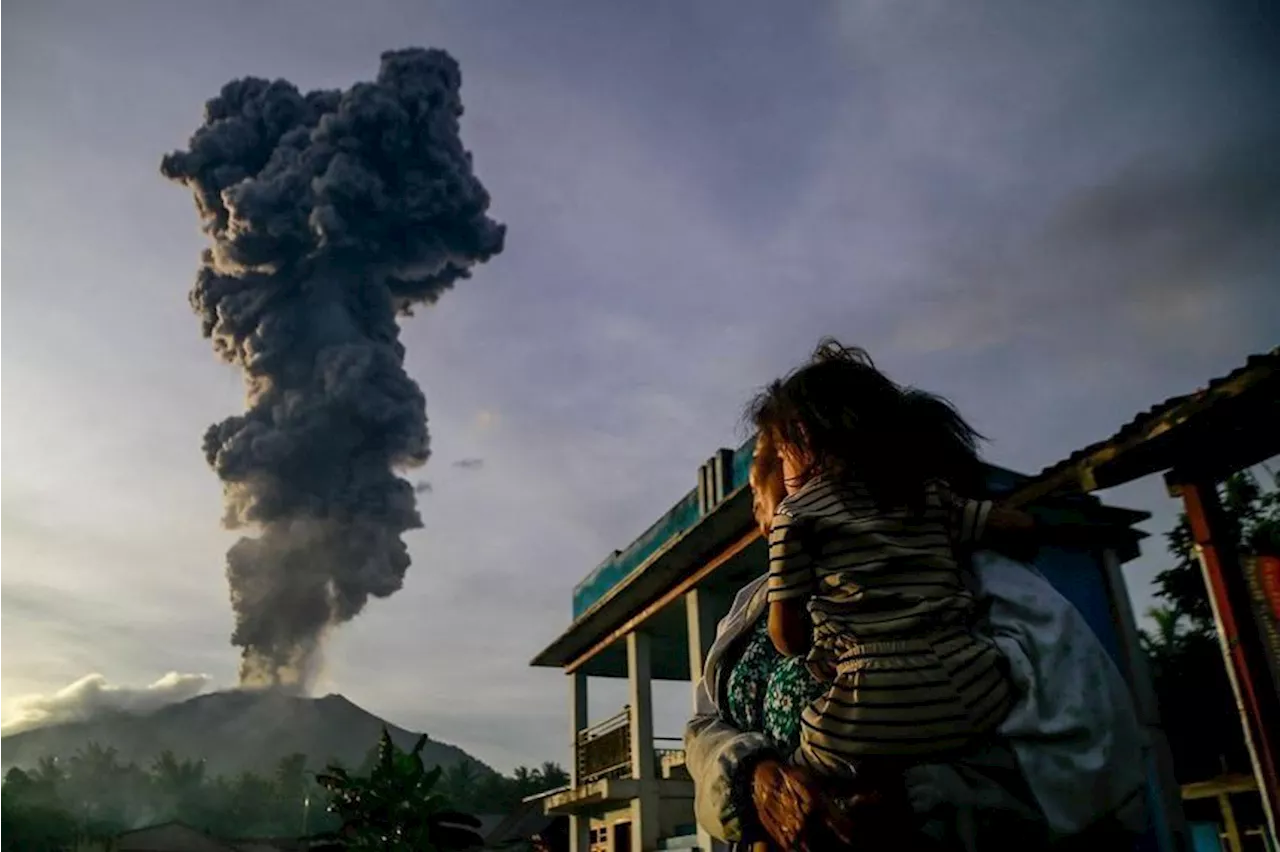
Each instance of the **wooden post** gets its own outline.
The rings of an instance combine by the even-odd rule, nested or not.
[[[1244,852],[1240,832],[1235,817],[1229,794],[1224,792],[1217,796],[1219,807],[1223,817],[1226,840],[1231,852]]]
[[[1187,800],[1216,798],[1225,828],[1218,835],[1226,839],[1228,848],[1233,852],[1242,852],[1242,834],[1239,830],[1230,798],[1232,794],[1256,793],[1258,789],[1255,777],[1243,775],[1226,775],[1204,781],[1187,784],[1182,787],[1182,797]]]
[[[1219,638],[1224,661],[1235,698],[1269,830],[1273,838],[1277,836],[1276,812],[1280,804],[1280,779],[1277,775],[1276,738],[1280,733],[1280,695],[1270,681],[1266,650],[1252,622],[1252,610],[1248,591],[1238,557],[1239,545],[1234,539],[1213,480],[1181,476],[1174,472],[1168,478],[1172,489],[1182,497],[1195,543]]]

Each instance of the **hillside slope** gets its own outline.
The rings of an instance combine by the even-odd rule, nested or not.
[[[307,754],[310,768],[318,768],[335,759],[352,768],[360,765],[376,742],[384,724],[396,745],[411,748],[419,735],[387,723],[338,694],[319,698],[299,697],[270,692],[226,691],[204,695],[143,715],[117,713],[82,722],[62,724],[11,734],[0,739],[3,768],[33,766],[44,756],[66,760],[90,742],[116,749],[120,760],[146,766],[167,749],[180,758],[205,759],[208,773],[230,775],[246,770],[269,774],[283,757],[296,753]],[[493,770],[455,746],[428,739],[422,754],[427,766],[451,766],[468,760],[482,772]]]

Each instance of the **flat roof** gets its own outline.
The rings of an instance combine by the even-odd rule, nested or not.
[[[656,600],[699,565],[714,558],[730,543],[750,533],[754,525],[749,487],[742,486],[729,495],[711,512],[701,517],[696,524],[671,538],[574,621],[566,631],[533,659],[532,666],[563,667],[584,653],[625,623],[648,604]],[[655,649],[654,658],[670,656]]]

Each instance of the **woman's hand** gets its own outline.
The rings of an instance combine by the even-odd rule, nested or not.
[[[834,837],[844,844],[852,844],[853,834],[851,821],[821,789],[819,784],[806,770],[771,759],[760,762],[754,769],[752,781],[752,798],[759,821],[779,849],[810,851],[810,828],[827,838]],[[829,847],[824,843],[811,848],[818,850]]]

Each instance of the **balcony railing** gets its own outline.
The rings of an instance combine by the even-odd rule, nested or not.
[[[660,766],[665,758],[672,759],[684,756],[683,740],[679,738],[660,737],[655,739],[655,763]]]
[[[609,777],[625,777],[631,774],[631,751],[630,708],[624,708],[623,712],[578,733],[576,747],[576,760],[579,783],[583,784]]]
[[[632,772],[632,749],[630,708],[625,708],[619,713],[578,733],[575,752],[579,784],[587,784],[601,779],[630,777]],[[655,738],[654,749],[654,771],[662,775],[661,767],[665,764],[682,763],[683,742],[677,738]]]

